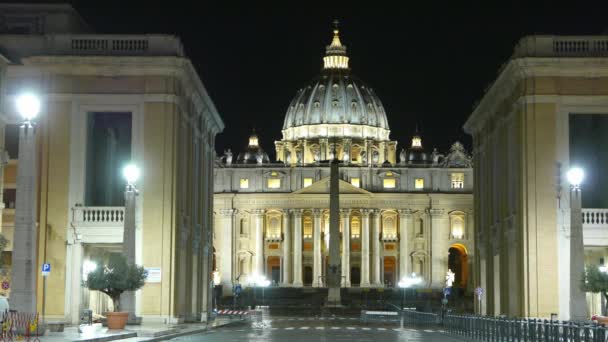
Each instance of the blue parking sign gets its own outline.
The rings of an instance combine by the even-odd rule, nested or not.
[[[44,263],[42,266],[42,275],[44,276],[48,276],[50,274],[51,268],[51,264],[49,263]]]

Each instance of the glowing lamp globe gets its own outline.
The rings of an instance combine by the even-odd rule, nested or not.
[[[140,175],[140,171],[138,167],[132,164],[128,164],[123,170],[123,175],[126,180],[128,184],[135,184],[135,183],[138,179]]]
[[[40,110],[40,101],[36,95],[30,94],[23,94],[18,96],[16,100],[16,105],[18,113],[22,116],[24,120],[29,121],[33,120],[38,114]]]
[[[567,179],[570,184],[575,187],[578,187],[582,182],[584,178],[584,170],[578,167],[572,167],[567,173]]]

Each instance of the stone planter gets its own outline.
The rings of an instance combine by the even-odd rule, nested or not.
[[[121,330],[125,328],[128,319],[129,313],[127,312],[108,312],[105,314],[107,318],[107,325],[109,329],[117,330]]]

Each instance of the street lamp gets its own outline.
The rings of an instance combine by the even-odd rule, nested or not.
[[[405,296],[405,292],[407,288],[420,284],[422,282],[422,278],[416,275],[416,273],[411,273],[411,275],[404,277],[398,282],[398,286],[403,289],[402,290],[402,295],[401,306],[402,310],[404,308]]]
[[[570,184],[570,319],[575,321],[580,320],[584,320],[588,318],[586,301],[586,297],[584,293],[580,288],[579,280],[581,276],[581,270],[584,270],[584,253],[583,232],[582,213],[581,190],[580,186],[584,179],[584,170],[579,167],[572,167],[567,173],[567,179]]]
[[[40,111],[40,100],[35,94],[27,93],[16,97],[16,110],[23,119],[19,135],[19,146],[17,176],[14,238],[13,245],[12,289],[11,294],[11,308],[21,312],[36,312],[36,294],[37,260],[36,239],[37,235],[36,222],[36,169],[36,145],[35,126],[33,121]],[[44,315],[44,290],[46,282],[46,276],[43,280],[43,317]]]
[[[140,174],[139,168],[133,164],[129,164],[123,168],[123,175],[126,181],[125,196],[124,228],[123,233],[123,254],[129,264],[135,264],[136,238],[136,199],[138,191],[135,185],[139,178]],[[134,323],[138,320],[135,315],[136,304],[135,306],[135,293],[132,291],[123,292],[121,299],[121,305],[125,312],[129,312],[129,322]]]
[[[264,276],[263,275],[253,274],[250,278],[253,284],[254,288],[254,300],[255,298],[255,292],[256,286],[262,288],[262,305],[264,305],[264,289],[269,286],[271,282]],[[254,306],[255,308],[255,304],[254,302]]]

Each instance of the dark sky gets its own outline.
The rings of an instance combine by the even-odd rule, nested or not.
[[[240,152],[246,145],[249,133],[254,125],[259,134],[263,147],[274,157],[274,140],[280,139],[283,120],[288,105],[297,90],[319,73],[325,45],[331,40],[331,21],[337,17],[341,22],[342,42],[348,46],[353,73],[373,87],[385,106],[393,139],[402,147],[407,144],[418,122],[426,148],[438,147],[444,151],[457,138],[470,147],[470,138],[461,130],[476,101],[482,97],[485,87],[496,78],[498,67],[508,59],[517,41],[526,34],[600,34],[608,29],[607,8],[601,2],[571,1],[569,7],[561,7],[552,2],[502,2],[498,5],[483,7],[460,1],[401,1],[397,2],[359,1],[338,2],[288,1],[274,3],[254,0],[245,2],[165,1],[135,3],[131,1],[70,1],[87,21],[100,33],[167,33],[179,35],[185,46],[226,125],[226,130],[217,138],[217,150],[222,151],[226,146]]]

